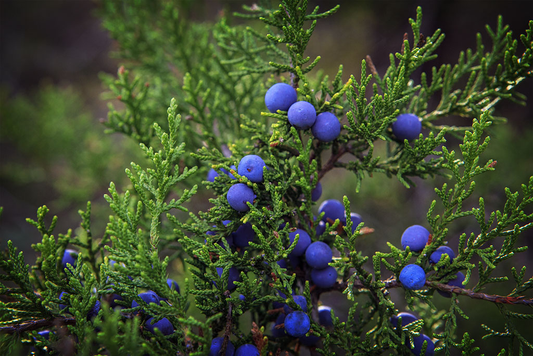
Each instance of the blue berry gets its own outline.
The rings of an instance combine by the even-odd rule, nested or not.
[[[299,235],[299,239],[297,244],[293,251],[292,251],[290,255],[297,257],[303,255],[308,247],[311,243],[311,239],[307,232],[301,229],[297,229],[293,232],[289,233],[290,242],[291,244],[294,242],[296,235]]]
[[[240,294],[239,293],[239,298],[241,301],[245,301],[246,299],[246,297],[244,295]],[[258,298],[254,297],[250,300],[254,301]]]
[[[49,340],[50,336],[50,330],[42,330],[44,331],[40,331],[37,333],[38,335],[46,340]],[[42,352],[37,353],[37,351],[35,347],[32,347],[30,350],[32,355],[34,354],[46,354],[44,353],[40,353]],[[40,338],[33,337],[33,340],[42,342],[42,340],[40,340]],[[45,351],[43,349],[39,349],[41,350]],[[47,354],[49,353],[45,353]]]
[[[111,269],[116,270],[117,270],[116,266],[115,266],[117,262],[113,260],[110,260],[109,263],[111,267]],[[124,268],[125,268],[125,264],[124,263],[120,263],[120,266]],[[133,278],[130,276],[128,276],[128,279],[132,281],[133,281]]]
[[[238,247],[244,247],[248,246],[250,242],[254,240],[256,236],[256,234],[252,227],[251,223],[246,223],[242,225],[232,234],[233,240],[233,244]]]
[[[235,352],[234,356],[258,356],[260,355],[258,350],[257,347],[251,344],[245,344],[241,346],[240,346]]]
[[[171,290],[174,290],[180,293],[180,289],[178,283],[172,279],[168,278],[167,280],[167,284]]]
[[[297,268],[300,264],[301,261],[300,256],[296,256],[292,254],[289,254],[288,258],[289,258],[290,265],[293,269]]]
[[[217,234],[216,231],[207,231],[206,234],[211,236],[215,236]],[[226,220],[222,221],[222,222],[224,226],[225,226],[229,224],[230,222],[231,224],[231,220]],[[213,225],[213,227],[216,227],[216,225]]]
[[[427,342],[427,346],[426,351],[424,355],[427,356],[433,356],[434,354],[434,344],[432,340],[426,335],[425,334],[421,334],[420,336],[414,338],[413,340],[414,344],[414,348],[410,351],[412,351],[414,355],[421,356],[422,348],[424,341],[426,341]]]
[[[332,259],[332,251],[330,247],[325,243],[320,241],[317,241],[310,244],[305,253],[307,263],[312,267],[316,269],[323,269],[327,267],[329,263]]]
[[[322,221],[321,221],[317,224],[316,225],[316,230],[315,228],[316,234],[316,236],[320,236],[324,233],[326,228],[326,224]]]
[[[307,302],[305,297],[300,295],[295,295],[294,294],[293,299],[298,306],[305,312],[307,312]],[[288,305],[284,305],[284,312],[287,314],[294,311],[295,310]]]
[[[230,187],[226,197],[229,204],[232,208],[240,212],[245,212],[250,209],[247,204],[247,202],[253,203],[253,202],[256,197],[252,189],[245,184],[241,183],[237,183]]]
[[[275,301],[273,301],[273,309],[278,309],[284,307],[285,304],[281,302]],[[286,295],[283,293],[278,291],[276,294],[285,299],[286,299]]]
[[[280,313],[276,319],[275,323],[273,324],[271,330],[273,338],[274,337],[282,337],[286,335],[285,332],[285,327],[275,328],[279,325],[283,324],[285,319],[285,314],[281,313]]]
[[[284,259],[280,259],[282,260],[277,261],[277,264],[282,268],[288,269],[287,268],[287,261]]]
[[[456,273],[456,278],[451,280],[446,283],[447,285],[462,288],[464,288],[464,285],[462,284],[465,279],[465,275],[461,272]],[[445,297],[450,298],[452,297],[452,293],[439,290],[438,289],[439,294],[440,294]]]
[[[241,346],[235,351],[235,352],[234,356],[260,356],[259,351],[255,345],[251,344],[245,344]]]
[[[211,168],[207,176],[207,180],[211,182],[214,182],[215,178],[219,176],[218,172]],[[235,177],[225,169],[224,168],[220,168],[221,171],[227,175],[232,179],[235,179]],[[231,169],[236,170],[236,169],[235,165],[230,166]]]
[[[350,216],[350,218],[353,224],[352,227],[352,234],[355,232],[358,226],[362,221],[362,219],[360,215],[356,213],[351,213]]]
[[[117,267],[116,264],[117,266],[117,261],[113,260],[109,260],[109,265],[110,265],[112,270],[117,271],[118,271]],[[120,263],[120,266],[125,267],[127,266],[123,264],[125,263]]]
[[[231,235],[226,236],[226,240],[229,246],[232,247],[234,246],[233,241],[233,234],[229,234]],[[207,231],[206,234],[211,236],[215,236],[217,233],[214,231]],[[225,226],[232,222],[229,220],[226,220],[222,221],[224,226]],[[223,241],[222,242],[222,239],[217,242],[221,247],[225,248]],[[207,243],[207,241],[208,240],[204,239],[204,243]],[[213,227],[216,227],[216,225],[213,225]]]
[[[323,269],[312,269],[311,274],[311,278],[314,284],[319,287],[325,289],[333,287],[336,281],[337,277],[337,270],[333,267],[329,266]]]
[[[401,246],[405,249],[409,246],[410,250],[415,252],[419,252],[423,250],[427,243],[429,239],[430,234],[428,230],[422,226],[418,225],[414,225],[407,228],[402,235],[401,240]]]
[[[399,318],[401,317],[401,323],[402,327],[407,325],[417,320],[418,320],[418,318],[412,314],[407,312],[402,312],[397,315],[390,318],[391,323],[395,328],[397,327]]]
[[[137,296],[141,299],[147,304],[154,303],[158,305],[160,305],[160,298],[155,292],[151,291],[146,291],[148,292],[141,293]],[[132,303],[132,308],[138,307],[139,305],[138,301],[133,300]]]
[[[266,93],[265,98],[265,103],[269,111],[275,113],[279,110],[284,111],[288,111],[291,105],[297,101],[297,93],[295,89],[291,86],[285,83],[278,83],[272,86]]]
[[[304,101],[299,101],[290,106],[288,113],[288,119],[291,125],[299,129],[303,130],[312,127],[315,122],[317,117],[315,108],[311,103]]]
[[[214,182],[215,178],[219,176],[219,174],[212,168],[211,168],[208,173],[207,176],[207,181],[212,182]]]
[[[423,288],[426,280],[425,275],[423,268],[415,264],[409,264],[404,267],[401,271],[399,277],[400,281],[405,288],[413,290],[417,290]]]
[[[345,217],[345,209],[343,204],[339,201],[334,199],[324,201],[319,208],[319,215],[324,211],[324,215],[321,220],[327,223],[330,218],[333,222],[338,218],[343,225],[346,222]]]
[[[78,252],[74,250],[70,249],[66,249],[63,256],[62,261],[62,265],[63,271],[66,267],[67,269],[67,264],[70,264],[73,268],[74,266],[75,269],[78,255]]]
[[[112,269],[115,269],[115,264],[118,263],[114,260],[109,260],[109,263]]]
[[[223,344],[224,338],[222,337],[217,337],[212,340],[212,341],[210,349],[209,356],[221,356],[221,349]],[[226,346],[225,356],[233,356],[235,351],[235,348],[231,341],[228,340],[228,342]]]
[[[233,283],[236,281],[240,281],[240,274],[239,270],[235,267],[231,267],[229,270],[228,287],[229,290],[235,289],[236,287],[237,286]],[[219,276],[219,277],[222,276],[223,271],[223,267],[217,267],[216,269]]]
[[[335,140],[340,134],[341,129],[341,125],[337,117],[333,113],[327,112],[323,112],[318,115],[314,124],[312,127],[312,133],[314,137],[323,142],[329,142]]]
[[[319,323],[324,326],[333,326],[333,322],[331,314],[331,308],[327,306],[320,306],[318,307],[319,319]]]
[[[409,114],[402,114],[397,117],[395,122],[393,122],[392,126],[392,130],[397,139],[403,142],[406,138],[409,142],[410,141],[418,138],[421,132],[422,125],[420,120],[416,115],[407,113]]]
[[[87,315],[87,319],[90,320],[98,315],[99,311],[100,311],[101,305],[100,301],[96,301],[95,305],[90,309]]]
[[[167,318],[163,318],[157,322],[153,323],[154,317],[150,318],[145,322],[145,326],[146,330],[150,331],[150,332],[155,334],[155,328],[159,329],[160,332],[164,335],[170,335],[174,332],[174,328],[172,324]]]
[[[316,186],[311,192],[311,197],[312,201],[318,201],[320,198],[322,194],[322,186],[320,182],[318,182]]]
[[[431,263],[435,264],[439,262],[443,254],[447,254],[449,257],[451,263],[455,257],[455,255],[453,251],[450,247],[446,246],[439,246],[436,251],[431,254],[429,259]]]
[[[313,334],[312,334],[308,336],[301,336],[299,339],[300,343],[308,347],[313,347],[317,345],[320,340],[320,337]]]
[[[265,167],[265,163],[263,159],[256,155],[248,155],[243,157],[240,161],[238,165],[238,169],[237,171],[239,175],[247,177],[251,182],[259,183],[263,181],[263,168]]]
[[[49,340],[50,332],[50,330],[42,330],[44,331],[39,331],[38,334],[44,338],[44,339]]]
[[[221,169],[232,179],[237,179],[233,176],[234,175],[229,172],[226,173],[225,170]],[[230,168],[231,170],[236,171],[237,169],[235,165],[231,165]]]
[[[120,295],[113,293],[111,293],[107,294],[107,293],[102,296],[102,301],[106,301],[112,309],[113,308],[118,307],[123,308],[123,306],[115,302],[118,301],[123,301],[123,299]],[[116,261],[110,260],[109,262],[112,268],[113,268],[116,263]],[[110,289],[109,287],[108,291],[112,291],[111,287]],[[114,286],[114,283],[111,283],[112,286]]]
[[[64,292],[61,292],[59,296],[59,300],[64,301],[68,299],[68,293],[63,291]],[[65,304],[59,304],[60,311],[67,308],[67,305]]]
[[[38,335],[46,340],[50,340],[50,330],[42,330],[37,333]],[[37,353],[37,349],[36,348],[32,346],[30,350],[31,354],[34,355],[39,355],[44,354],[48,355],[48,352],[44,353],[46,349],[38,348],[43,351]],[[37,341],[41,342],[43,341],[39,338],[33,337],[33,341]]]
[[[294,337],[300,337],[305,335],[310,329],[310,320],[308,316],[305,312],[300,311],[296,311],[289,314],[285,317],[284,324],[285,329],[288,334]]]
[[[122,308],[123,306],[117,303],[117,301],[123,301],[123,299],[120,295],[113,293],[114,294],[110,294],[106,299],[109,303],[109,306],[112,308],[118,307]]]

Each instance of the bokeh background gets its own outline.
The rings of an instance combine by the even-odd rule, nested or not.
[[[129,139],[116,134],[107,135],[98,119],[107,117],[107,103],[101,97],[104,90],[98,73],[116,73],[121,62],[111,55],[118,45],[105,32],[96,13],[100,5],[98,1],[72,0],[0,0],[0,206],[5,207],[0,222],[0,248],[5,248],[8,239],[25,252],[27,264],[35,261],[31,245],[41,238],[37,230],[25,222],[27,217],[35,218],[38,206],[47,205],[59,218],[56,234],[79,227],[78,209],[84,209],[88,200],[93,202],[93,235],[102,236],[110,211],[103,197],[111,180],[121,188],[127,184],[124,171],[132,160],[138,162],[143,159],[137,146]],[[447,36],[437,53],[440,57],[421,68],[426,71],[443,63],[455,63],[461,50],[474,47],[476,33],[481,32],[488,46],[485,24],[494,27],[500,13],[516,37],[524,32],[533,14],[533,1],[430,0],[426,1],[325,1],[309,1],[324,10],[338,3],[342,6],[337,14],[319,22],[308,50],[309,56],[322,56],[319,67],[333,77],[340,63],[344,65],[344,81],[350,73],[359,78],[362,58],[370,54],[379,72],[383,72],[389,63],[389,53],[399,51],[404,32],[411,32],[407,18],[415,16],[416,6],[422,6],[424,15],[422,32],[429,36],[439,27]],[[364,181],[360,193],[355,194],[355,179],[348,173],[335,169],[323,180],[324,192],[322,199],[350,197],[353,211],[360,213],[367,226],[376,230],[362,241],[361,250],[370,253],[387,250],[386,241],[398,244],[403,229],[415,223],[424,224],[429,203],[435,198],[433,187],[442,185],[442,180],[417,181],[417,188],[406,189],[399,182],[377,175]],[[533,83],[530,79],[518,89],[529,97],[529,106],[523,107],[507,101],[499,104],[496,114],[508,118],[510,123],[491,129],[492,142],[481,161],[492,158],[498,161],[495,172],[480,177],[475,195],[485,197],[488,211],[503,208],[505,186],[517,191],[533,172]],[[472,301],[462,297],[460,305],[471,313],[471,320],[459,320],[460,331],[472,329],[471,335],[478,341],[484,333],[479,324],[484,323],[495,328],[502,325],[495,307],[488,302]],[[190,8],[188,16],[198,21],[214,21],[224,12],[238,11],[243,4],[252,5],[251,1],[199,1]],[[453,225],[449,245],[456,250],[458,235],[477,231],[474,219]],[[529,267],[528,276],[533,269],[533,251],[527,251],[511,261],[512,265]],[[189,206],[198,209],[204,208],[211,194],[203,189]],[[487,293],[510,290],[511,282],[488,288]],[[185,277],[181,265],[168,272],[180,281]],[[520,245],[533,244],[533,238],[531,232],[523,235]],[[444,309],[450,301],[437,295],[434,302]],[[511,263],[497,269],[497,275],[509,275]],[[498,350],[498,341],[489,341],[493,346]],[[523,327],[533,331],[528,322]],[[458,122],[456,118],[450,118],[449,123]],[[476,204],[477,197],[468,203]]]

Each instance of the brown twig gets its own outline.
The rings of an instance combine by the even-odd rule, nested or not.
[[[20,324],[11,326],[0,327],[0,334],[12,334],[32,331],[35,330],[47,327],[51,327],[58,324],[69,325],[76,325],[76,319],[74,318],[57,317],[59,318],[47,319],[41,319]]]
[[[417,44],[416,47],[423,47],[426,43],[426,41],[425,37],[421,32],[419,35],[419,39]]]
[[[223,355],[226,353],[226,349],[228,344],[231,330],[232,322],[232,302],[228,303],[228,311],[226,325],[223,342],[221,347],[220,354]],[[224,294],[228,299],[230,297],[230,293],[227,289]]]
[[[426,285],[432,288],[438,289],[445,292],[454,293],[467,296],[474,299],[479,299],[501,304],[513,304],[526,305],[533,306],[533,299],[527,299],[523,296],[514,297],[510,296],[490,295],[484,293],[474,292],[474,291],[455,286],[451,286],[449,285],[431,281],[426,281]]]
[[[366,63],[368,66],[371,72],[374,76],[379,76],[379,75],[375,66],[369,54],[368,56],[367,54],[366,59]]]
[[[268,314],[277,314],[282,312],[283,310],[283,308],[278,308],[276,309],[272,309],[267,311]]]
[[[408,40],[408,34],[406,33],[404,33],[403,39],[400,52],[403,56],[404,52],[405,46],[405,41]]]
[[[318,182],[322,179],[325,174],[335,167],[335,163],[346,153],[349,152],[350,147],[348,145],[344,145],[342,146],[341,146],[337,153],[331,156],[326,163],[318,173]]]
[[[394,279],[384,280],[385,285],[384,289],[396,288],[401,286],[401,283]],[[340,283],[336,283],[332,288],[335,290],[342,291],[348,287],[348,283],[347,282],[344,282]],[[367,287],[363,284],[361,280],[357,279],[352,283],[353,288],[358,289],[367,289]]]
[[[495,303],[503,304],[526,305],[533,306],[533,299],[527,299],[523,296],[514,297],[510,296],[491,295],[483,293],[475,292],[471,290],[431,281],[426,281],[426,286],[443,291],[443,292],[454,293],[461,295],[467,296],[471,298],[489,301]],[[401,283],[395,279],[391,279],[384,281],[386,290],[387,289],[402,287]],[[349,285],[345,282],[341,283],[337,283],[331,288],[326,291],[332,290],[344,291]],[[357,289],[368,289],[358,278],[352,283],[352,288]],[[320,290],[320,292],[324,292],[327,290]]]

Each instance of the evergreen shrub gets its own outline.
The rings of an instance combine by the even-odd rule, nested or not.
[[[234,15],[246,19],[251,26],[233,25],[227,15],[214,24],[192,22],[180,13],[180,1],[138,1],[104,0],[100,11],[107,29],[120,45],[118,55],[124,63],[115,75],[101,76],[109,91],[106,96],[122,102],[121,109],[110,103],[108,117],[103,123],[109,133],[120,133],[137,142],[147,161],[125,169],[131,185],[119,188],[112,181],[105,197],[111,210],[105,233],[96,237],[91,228],[91,202],[80,212],[81,228],[65,233],[55,231],[57,217],[49,218],[49,209],[43,205],[29,222],[42,234],[42,241],[32,246],[39,256],[31,266],[24,264],[24,257],[10,241],[0,260],[0,344],[4,353],[103,355],[197,355],[228,354],[293,355],[305,352],[324,355],[437,354],[533,354],[533,345],[531,319],[533,278],[515,259],[528,248],[519,236],[533,225],[533,177],[523,184],[521,193],[505,189],[507,201],[498,211],[486,211],[484,199],[476,195],[476,176],[495,170],[496,162],[482,156],[490,140],[489,127],[505,122],[493,111],[503,99],[525,104],[526,100],[515,88],[523,82],[531,84],[533,57],[533,21],[517,41],[499,17],[495,28],[486,27],[492,46],[485,47],[479,34],[476,48],[461,52],[457,63],[433,67],[429,73],[416,70],[436,57],[444,36],[439,29],[427,36],[420,32],[423,11],[419,7],[398,53],[391,54],[388,69],[378,72],[369,56],[361,62],[361,77],[345,76],[342,65],[333,79],[318,71],[320,57],[310,58],[304,53],[318,21],[339,11],[338,5],[324,12],[302,0],[283,0],[274,6],[263,0]],[[414,190],[417,179],[444,179],[427,211],[426,220],[417,222],[431,234],[418,249],[401,246],[402,231],[380,243],[380,251],[366,250],[364,243],[381,226],[367,226],[347,197],[322,196],[321,179],[336,167],[353,173],[357,192],[366,178],[382,174]],[[334,130],[313,135],[312,123],[292,126],[287,111],[293,103],[306,102],[319,115],[327,113],[341,124],[340,135]],[[481,308],[489,307],[505,319],[504,325],[479,325],[458,302],[473,298]],[[476,221],[478,230],[461,234],[457,249],[430,260],[452,238],[449,228],[466,220]],[[397,118],[409,114],[420,119],[422,134],[400,139],[393,131]],[[198,211],[186,204],[199,192],[211,191],[208,210]],[[471,338],[472,330],[484,328],[486,338],[500,339],[499,350],[485,349],[483,340]],[[347,314],[323,300],[331,292],[338,292],[347,306]],[[418,271],[416,285],[402,285],[399,278],[406,267]],[[168,279],[171,267],[181,263],[188,278],[179,280],[179,285]],[[488,286],[508,280],[514,285],[498,294],[485,293]],[[239,162],[247,156],[260,171],[250,176]],[[450,126],[442,123],[448,116],[462,116],[462,125]],[[277,95],[289,94],[289,98],[270,97],[267,90],[278,85]],[[503,272],[497,266],[510,259],[515,266]],[[460,333],[459,322],[469,330]]]

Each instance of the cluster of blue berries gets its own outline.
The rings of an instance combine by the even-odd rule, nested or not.
[[[430,233],[427,229],[419,225],[414,225],[407,228],[402,235],[401,240],[401,244],[403,248],[415,252],[420,252],[425,248],[429,241]],[[422,289],[426,282],[426,274],[424,270],[421,266],[414,264],[408,264],[400,271],[399,279],[403,286],[408,289],[415,290]],[[440,246],[430,255],[429,260],[431,264],[436,264],[446,259],[452,262],[455,257],[453,250],[447,246]],[[448,285],[463,288],[463,282],[466,278],[462,272],[458,272],[455,277],[447,283]],[[446,297],[451,297],[451,293],[438,290],[438,293]]]
[[[145,318],[144,328],[154,334],[156,327],[164,335],[170,335],[174,332],[174,328],[171,322],[166,318],[162,318],[158,320],[152,316],[145,313],[137,300],[132,300],[131,309],[137,308],[136,312]],[[61,263],[64,270],[71,271],[72,267],[76,267],[77,258],[78,254],[76,250],[66,249]],[[154,291],[148,291],[139,294],[137,297],[145,303],[149,304],[152,303],[159,305],[167,300],[158,296]],[[112,308],[117,307],[123,308],[125,306],[116,302],[124,300],[121,296],[116,294],[111,294],[102,297]],[[58,305],[61,311],[69,312],[69,294],[63,290],[59,296],[59,300],[63,302]],[[87,319],[90,320],[97,316],[101,308],[101,301],[97,300],[94,305],[87,314]],[[180,293],[180,289],[178,283],[172,279],[168,278],[166,283],[170,289]],[[117,263],[114,261],[109,261],[112,268]],[[44,334],[38,333],[48,339],[49,332]]]
[[[329,142],[339,138],[341,127],[339,120],[333,113],[324,112],[317,115],[315,107],[308,101],[298,101],[297,91],[286,83],[277,83],[268,90],[265,96],[265,103],[269,111],[275,113],[279,111],[286,112],[289,123],[297,129],[302,130],[310,129],[313,136],[323,142]],[[314,288],[328,289],[334,287],[338,277],[336,269],[329,265],[333,258],[333,251],[327,243],[322,241],[313,241],[307,231],[294,226],[289,232],[289,241],[291,245],[298,240],[288,257],[277,262],[281,268],[300,269],[311,282]],[[274,338],[287,337],[298,338],[299,342],[305,346],[314,347],[321,339],[312,333],[306,298],[298,294],[291,297],[299,308],[295,310],[286,304],[273,303],[273,308],[279,312],[271,331]],[[316,236],[321,236],[326,231],[326,224],[332,224],[339,220],[338,232],[347,224],[347,215],[343,203],[334,199],[323,201],[319,208],[319,212],[322,216],[315,228]],[[240,181],[231,185],[225,197],[230,207],[236,211],[244,213],[250,210],[249,203],[253,205],[257,196],[251,184]],[[264,179],[265,162],[260,156],[251,154],[242,158],[236,166],[230,166],[231,170],[252,183],[262,183]],[[392,126],[392,132],[399,141],[411,141],[419,137],[422,125],[420,120],[415,114],[403,114],[398,116]],[[402,236],[401,243],[403,248],[415,252],[421,252],[429,242],[430,232],[422,226],[415,225],[408,228]],[[226,243],[218,242],[222,247],[245,248],[256,238],[255,233],[250,223],[245,223],[225,236]],[[399,279],[406,289],[421,289],[425,285],[426,275],[423,268],[415,264],[409,264],[400,272]],[[260,353],[254,345],[246,344],[236,349],[230,340],[226,341],[225,355],[254,355]],[[414,340],[413,354],[419,355],[423,342],[427,342],[426,355],[433,355],[434,343],[424,334]],[[230,291],[236,288],[235,282],[240,281],[240,269],[231,266],[228,275],[227,287]],[[319,309],[320,324],[324,326],[332,326],[331,309],[322,305]],[[453,259],[453,251],[445,246],[438,249],[431,256],[430,261],[434,264],[438,263],[444,254]],[[212,341],[210,355],[220,355],[224,339],[219,336]],[[353,234],[362,221],[362,217],[355,213],[350,213]],[[318,201],[322,194],[322,187],[319,182],[311,193],[311,201]],[[212,168],[206,180],[214,182],[219,173]],[[459,271],[456,279],[448,283],[460,283],[465,279]],[[407,313],[402,316],[402,326],[410,323]],[[225,169],[219,170],[233,180],[237,178]],[[225,269],[219,267],[216,272],[221,277]],[[207,235],[217,235],[215,231],[208,231]],[[397,318],[390,321],[396,327]],[[232,224],[227,219],[222,225]],[[280,291],[279,296],[286,297]],[[245,300],[242,294],[239,299]]]
[[[311,322],[307,314],[307,303],[305,297],[300,295],[294,295],[293,298],[294,302],[300,307],[301,311],[299,310],[295,311],[286,304],[282,305],[282,309],[271,329],[272,335],[275,338],[284,337],[288,335],[291,337],[298,338],[299,342],[304,345],[310,347],[316,346],[320,340],[318,336],[311,334],[308,336],[305,335],[310,331]],[[318,307],[319,324],[325,327],[333,326],[333,321],[331,315],[331,308],[323,305]]]
[[[337,270],[328,264],[332,261],[333,252],[330,246],[322,241],[312,241],[308,233],[302,229],[297,229],[289,234],[290,243],[293,244],[298,235],[298,241],[295,247],[288,257],[292,267],[300,265],[299,259],[304,256],[306,264],[310,269],[309,275],[313,285],[319,288],[328,289],[333,287],[337,280]],[[273,308],[278,309],[283,308],[283,312],[279,314],[272,328],[272,336],[279,337],[290,336],[298,339],[301,344],[314,348],[321,338],[312,334],[306,336],[310,329],[310,320],[307,314],[308,309],[305,297],[296,294],[292,298],[301,310],[294,310],[287,305],[281,305],[274,303]],[[325,213],[316,228],[317,236],[324,234],[327,222],[331,224],[338,219],[342,225],[346,224],[346,215],[344,206],[339,200],[331,199],[323,202],[319,208],[319,214]],[[332,326],[331,307],[321,306],[317,309],[319,313],[319,323],[325,327]],[[353,232],[362,220],[359,215],[352,213],[351,217],[354,224]],[[282,260],[277,263],[283,268],[287,268],[286,261]],[[281,292],[281,297],[285,297]]]
[[[341,127],[339,120],[333,113],[328,112],[324,112],[317,115],[315,108],[312,104],[306,101],[297,101],[297,92],[293,87],[285,83],[276,83],[268,90],[265,96],[265,103],[269,111],[275,113],[279,111],[287,111],[288,120],[291,125],[300,130],[305,130],[310,128],[314,137],[323,142],[329,142],[334,140],[340,135]]]
[[[420,336],[413,338],[414,345],[413,349],[408,342],[406,344],[410,347],[413,354],[417,356],[432,356],[434,355],[434,342],[425,334],[421,333]],[[396,328],[398,327],[399,320],[402,328],[403,327],[419,319],[412,314],[406,312],[402,312],[397,315],[392,317],[390,320],[391,324]],[[425,353],[422,355],[422,349],[424,345],[424,341],[426,344]]]
[[[228,340],[225,351],[224,356],[258,356],[260,355],[259,351],[255,345],[251,344],[244,344],[236,349],[235,348],[231,341]],[[224,338],[222,337],[217,337],[212,340],[210,348],[209,356],[222,356],[222,349]]]
[[[226,196],[226,200],[233,209],[240,212],[246,212],[250,210],[248,203],[253,204],[256,197],[256,195],[251,187],[243,183],[236,183],[229,188]],[[240,176],[244,176],[251,182],[256,183],[260,183],[264,181],[263,173],[263,169],[267,167],[263,159],[257,155],[245,155],[240,161],[238,165],[237,172]],[[312,201],[317,201],[320,197],[322,193],[322,187],[320,183],[318,183],[311,193],[311,197]],[[210,180],[212,175],[210,170],[207,179],[213,182],[214,178]],[[230,178],[235,179],[235,177],[228,172]],[[235,166],[231,168],[235,170]]]
[[[227,193],[226,198],[230,206],[237,211],[241,212],[245,212],[249,210],[247,203],[253,204],[256,196],[252,188],[243,183],[237,183],[230,187]],[[240,160],[237,170],[238,174],[245,177],[250,181],[254,183],[258,183],[263,182],[263,170],[266,165],[263,159],[257,155],[247,155]]]
[[[76,268],[78,256],[78,252],[74,250],[70,249],[66,249],[64,252],[61,263],[61,265],[64,271],[68,271],[68,273],[73,273],[73,270]],[[97,316],[98,312],[100,311],[101,305],[100,301],[97,300],[94,305],[87,314],[87,319],[90,320]],[[64,291],[59,294],[59,300],[65,302],[66,304],[60,303],[59,306],[60,310],[68,312],[68,294],[68,293]]]
[[[147,319],[144,324],[145,329],[155,334],[155,328],[159,329],[163,335],[170,335],[174,332],[174,328],[171,322],[167,318],[163,318],[158,321],[154,322],[155,320],[153,316],[147,315],[136,300],[133,300],[132,303],[131,308],[139,308],[138,311],[141,315],[145,316]],[[152,291],[149,291],[138,294],[138,298],[147,304],[154,303],[161,306],[161,302],[165,300]],[[175,281],[170,279],[166,281],[170,288],[179,291],[179,287]]]
[[[323,217],[319,223],[316,228],[316,232],[317,236],[322,235],[325,231],[327,222],[332,224],[338,219],[341,227],[347,223],[347,217],[344,209],[344,205],[339,201],[334,199],[330,199],[323,202],[319,208],[319,214],[324,213]],[[350,215],[350,219],[352,222],[352,234],[354,233],[359,225],[363,221],[360,215],[352,212]]]
[[[329,265],[333,257],[333,252],[330,246],[321,240],[313,242],[308,232],[301,228],[291,228],[289,232],[289,244],[293,245],[297,238],[297,243],[287,257],[277,262],[280,267],[286,269],[290,268],[304,270],[315,288],[330,289],[336,284],[338,274],[335,268]],[[284,304],[273,302],[273,310],[277,310],[279,314],[272,328],[272,336],[276,338],[283,337],[297,338],[301,344],[310,347],[316,346],[320,339],[317,335],[311,334],[307,336],[311,329],[311,321],[307,313],[308,309],[305,297],[298,295],[294,295],[293,300],[299,306],[299,310],[295,310]],[[327,223],[331,224],[338,219],[342,225],[346,224],[346,214],[344,206],[339,200],[327,200],[320,206],[319,213],[324,215],[316,227],[317,236],[323,235]],[[266,166],[264,161],[258,155],[249,155],[242,158],[237,166],[237,173],[255,183],[261,183],[263,179],[263,171]],[[243,183],[236,183],[229,189],[226,198],[230,206],[237,211],[244,212],[248,210],[248,202],[253,203],[255,196],[252,189]],[[227,245],[232,248],[245,248],[257,237],[250,223],[245,223],[232,232],[224,234],[226,242],[218,241],[223,247]],[[240,281],[240,269],[235,267],[230,267],[228,272],[227,289],[231,291],[236,288],[235,282]],[[320,324],[324,326],[332,326],[331,308],[324,306],[319,306],[319,313]],[[225,355],[238,355],[241,347],[247,347],[253,355],[258,351],[251,345],[244,345],[236,349],[228,339],[226,344]],[[210,355],[219,355],[223,341],[223,337],[216,337],[211,344]],[[322,187],[320,183],[312,190],[311,197],[314,202],[322,196]],[[353,223],[352,233],[362,221],[358,214],[352,213],[350,217]],[[219,277],[223,276],[224,268],[216,268]],[[217,236],[217,231],[208,231],[206,235]],[[222,222],[224,226],[230,225],[232,221],[226,220]],[[239,295],[240,300],[245,300],[244,295]],[[284,229],[285,224],[281,224],[280,229]],[[283,292],[278,294],[284,298]]]
[[[305,130],[310,128],[314,137],[323,142],[329,142],[334,140],[340,135],[341,127],[339,120],[333,113],[328,112],[324,112],[317,115],[315,107],[310,103],[306,101],[297,101],[297,92],[293,87],[285,83],[275,83],[267,92],[265,96],[265,104],[270,112],[277,113],[278,110],[287,112],[288,120],[291,125],[300,130]],[[417,139],[421,133],[422,123],[417,115],[410,113],[407,113],[398,115],[392,126],[392,131],[395,137],[400,141],[406,140],[411,141]]]
[[[268,90],[265,96],[265,103],[270,112],[287,111],[289,122],[298,129],[312,129],[313,135],[321,141],[330,141],[335,139],[339,136],[341,127],[338,119],[332,113],[323,113],[317,116],[313,105],[304,101],[297,101],[297,93],[290,85],[282,83],[277,83]],[[312,244],[310,236],[305,230],[297,229],[289,233],[290,242],[292,245],[298,235],[298,242],[288,257],[293,267],[298,265],[300,257],[304,256],[311,269],[310,273],[312,282],[320,288],[330,288],[335,284],[337,277],[337,271],[332,267],[328,265],[332,258],[331,248],[323,242],[318,241]],[[239,212],[247,212],[250,208],[248,203],[253,204],[257,196],[249,185],[239,182],[229,188],[226,195],[226,199],[231,208]],[[241,176],[245,177],[252,183],[263,183],[263,171],[266,165],[263,159],[257,155],[247,155],[242,158],[236,167],[231,166]],[[250,241],[254,240],[255,234],[250,224],[244,224],[235,232],[225,238],[230,247],[246,247]],[[229,271],[228,289],[235,289],[235,282],[239,280],[239,270],[232,266]],[[311,199],[316,202],[322,194],[322,187],[319,182],[311,193]],[[212,169],[207,176],[208,181],[214,181],[218,173]],[[326,216],[317,229],[325,228]],[[341,221],[345,222],[344,207],[342,207]],[[231,173],[221,169],[223,173],[235,178]],[[286,267],[286,261],[279,261],[280,266]],[[217,273],[221,276],[223,272],[223,268],[218,268]],[[216,233],[207,232],[212,236]]]

